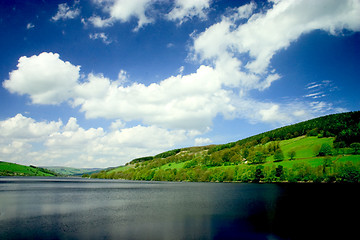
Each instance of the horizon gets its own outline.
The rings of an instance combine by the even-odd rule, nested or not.
[[[326,115],[359,110],[360,100],[358,95],[360,68],[360,1],[356,0],[249,1],[201,0],[192,2],[149,0],[130,1],[112,0],[43,1],[32,0],[19,3],[8,1],[0,3],[0,27],[4,35],[1,41],[0,96],[1,100],[0,123],[0,160],[25,165],[85,168],[105,168],[123,165],[135,158],[154,155],[172,149],[232,142],[280,127]]]

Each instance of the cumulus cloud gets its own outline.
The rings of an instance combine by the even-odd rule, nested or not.
[[[124,0],[94,0],[95,4],[101,8],[108,16],[104,18],[95,14],[87,20],[95,26],[100,28],[113,26],[114,23],[118,21],[123,22],[128,22],[133,19],[137,19],[137,25],[134,29],[135,32],[147,24],[155,22],[157,17],[161,16],[165,16],[165,19],[172,21],[179,21],[180,24],[195,17],[202,19],[206,19],[207,12],[210,7],[211,0],[199,0],[195,1],[189,0],[176,0],[170,12],[166,13],[154,13],[153,5],[159,3],[165,3],[159,0],[134,0],[130,1]]]
[[[174,129],[183,129],[204,131],[212,125],[212,120],[217,114],[229,115],[233,110],[230,100],[231,91],[223,89],[218,74],[212,67],[202,66],[194,73],[187,75],[179,75],[170,77],[158,83],[154,83],[147,86],[140,83],[133,83],[127,87],[122,84],[127,80],[128,75],[125,70],[120,71],[118,80],[113,81],[100,74],[89,74],[83,83],[79,81],[79,75],[80,67],[61,60],[58,54],[48,53],[42,53],[37,56],[19,58],[18,69],[11,72],[9,79],[3,82],[3,86],[11,92],[21,94],[28,94],[34,104],[58,104],[64,101],[71,101],[73,107],[80,106],[80,110],[89,118],[121,119],[125,121],[139,120],[148,125],[154,125]]]
[[[53,132],[57,131],[61,128],[62,124],[60,120],[56,122],[54,121],[48,122],[44,121],[40,122],[34,120],[34,119],[26,117],[21,114],[17,114],[16,116],[7,119],[0,122],[0,161],[9,161],[21,163],[21,162],[25,163],[30,164],[31,159],[27,158],[27,154],[31,151],[33,147],[32,145],[36,143],[40,143],[46,140]]]
[[[146,12],[152,1],[153,0],[135,0],[131,1],[123,0],[95,0],[95,2],[98,6],[102,7],[103,11],[107,13],[110,17],[103,19],[96,15],[90,18],[89,20],[94,26],[99,27],[107,27],[113,25],[117,21],[123,22],[127,22],[134,18],[138,19],[137,27],[133,30],[138,30],[143,26],[154,21],[146,15]]]
[[[40,54],[29,57],[24,56],[19,58],[18,62],[17,69],[9,73],[9,78],[3,82],[3,87],[10,91],[12,93],[17,93],[21,95],[28,94],[33,102],[31,103],[40,104],[58,104],[68,99],[73,95],[72,90],[76,85],[79,77],[80,66],[74,66],[69,62],[65,62],[60,59],[58,54],[44,52]]]
[[[200,18],[205,19],[206,17],[206,10],[209,9],[211,0],[199,0],[195,1],[191,0],[176,0],[174,8],[167,14],[167,18],[170,20],[175,21],[180,21],[180,24],[196,16]]]
[[[42,139],[48,136],[53,132],[59,130],[63,123],[59,120],[58,122],[50,121],[52,122],[36,122],[34,119],[26,117],[21,114],[17,114],[16,116],[5,120],[0,122],[0,134],[1,138],[18,139]]]
[[[77,96],[74,102],[74,106],[81,106],[81,111],[83,111],[88,118],[120,118],[126,121],[140,120],[146,124],[178,129],[195,129],[203,131],[211,125],[212,120],[217,114],[221,113],[225,115],[233,109],[227,91],[222,89],[216,72],[211,67],[201,66],[194,74],[173,76],[158,83],[153,83],[146,87],[144,84],[136,83],[126,87],[100,75],[95,76],[91,74],[88,77],[88,81],[78,85],[75,89]]]
[[[52,17],[52,20],[55,21],[62,20],[73,19],[80,15],[80,10],[77,6],[79,3],[79,1],[75,1],[72,7],[69,7],[67,3],[63,3],[58,5],[58,11],[55,16]]]
[[[112,129],[121,129],[127,122],[138,121],[146,125],[178,130],[195,131],[199,134],[207,132],[212,126],[212,121],[216,116],[221,115],[226,119],[244,118],[254,122],[258,121],[283,123],[290,123],[295,120],[302,120],[304,116],[313,116],[315,112],[325,109],[331,110],[332,105],[322,105],[316,104],[312,106],[290,103],[295,107],[289,108],[290,104],[268,103],[252,99],[247,96],[246,90],[255,88],[255,83],[258,83],[260,78],[256,75],[238,71],[237,67],[241,64],[237,59],[223,61],[228,64],[219,63],[215,68],[208,66],[202,65],[192,74],[172,76],[159,82],[148,85],[134,82],[125,86],[129,76],[126,71],[120,70],[118,79],[114,80],[105,77],[101,74],[89,74],[80,81],[79,76],[80,67],[61,60],[58,54],[48,53],[42,53],[37,56],[19,58],[18,69],[11,72],[9,79],[3,82],[3,86],[11,92],[29,95],[33,103],[44,104],[58,104],[66,100],[72,107],[77,107],[89,118],[119,119]],[[277,73],[272,73],[264,80],[259,90],[263,90],[280,77]],[[240,86],[241,92],[237,93],[234,89]],[[305,114],[300,114],[303,110]],[[290,114],[294,112],[298,114]]]
[[[153,155],[169,149],[191,137],[191,133],[183,130],[169,130],[155,126],[145,126],[139,125],[129,128],[119,128],[120,121],[116,120],[111,126],[110,131],[106,131],[102,128],[95,128],[83,129],[77,122],[76,118],[69,118],[68,122],[64,125],[60,120],[56,122],[39,122],[31,118],[19,114],[14,117],[0,121],[0,160],[9,161],[25,164],[46,165],[55,165],[101,167],[116,166],[121,165],[137,157],[148,155]]]
[[[239,62],[239,68],[244,72],[257,74],[260,77],[264,77],[269,71],[270,62],[273,56],[280,50],[285,49],[302,35],[310,32],[314,30],[323,30],[335,35],[345,29],[352,31],[358,31],[360,28],[360,5],[359,1],[353,0],[339,1],[333,0],[327,1],[323,0],[315,1],[306,0],[292,1],[274,1],[272,8],[265,12],[255,13],[251,13],[255,8],[254,3],[242,6],[236,12],[229,16],[223,17],[221,21],[211,26],[203,32],[194,37],[194,55],[201,61],[220,61],[225,58],[232,62],[235,57]],[[244,23],[239,20],[244,18],[248,20]],[[265,86],[270,84],[265,83]]]

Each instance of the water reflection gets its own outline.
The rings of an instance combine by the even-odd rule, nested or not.
[[[332,214],[320,210],[321,218],[336,217],[348,217],[343,212],[334,208],[334,204],[345,210],[352,207],[352,213],[359,213],[359,207],[356,203],[360,198],[353,193],[360,188],[356,185],[347,186],[307,185],[245,184],[181,183],[144,182],[46,178],[0,178],[0,239],[101,239],[105,238],[110,239],[300,239],[305,237],[312,231],[313,236],[320,232],[314,227],[310,228],[306,223],[321,225],[318,207],[324,196],[327,198],[325,208],[333,207]],[[338,193],[351,197],[346,208],[343,204],[344,198],[336,197]],[[323,237],[327,233],[321,232]]]

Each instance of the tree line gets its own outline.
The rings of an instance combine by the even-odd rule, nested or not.
[[[240,165],[228,167],[222,166],[223,167],[208,168],[204,166],[190,166],[179,169],[152,169],[147,167],[143,167],[139,169],[133,168],[123,171],[108,173],[104,171],[90,175],[94,178],[123,179],[132,180],[159,181],[180,181],[203,182],[252,182],[256,183],[261,182],[343,182],[356,183],[360,181],[359,164],[355,164],[351,162],[341,162],[331,161],[331,158],[325,157],[321,166],[313,167],[305,162],[297,162],[290,168],[275,164],[267,165]]]

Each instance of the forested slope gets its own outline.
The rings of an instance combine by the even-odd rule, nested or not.
[[[330,115],[283,127],[234,142],[220,145],[214,145],[171,150],[157,155],[134,159],[126,166],[90,175],[95,178],[114,178],[140,180],[185,181],[220,181],[265,182],[288,181],[294,182],[299,181],[358,182],[360,178],[360,142],[360,111]]]

